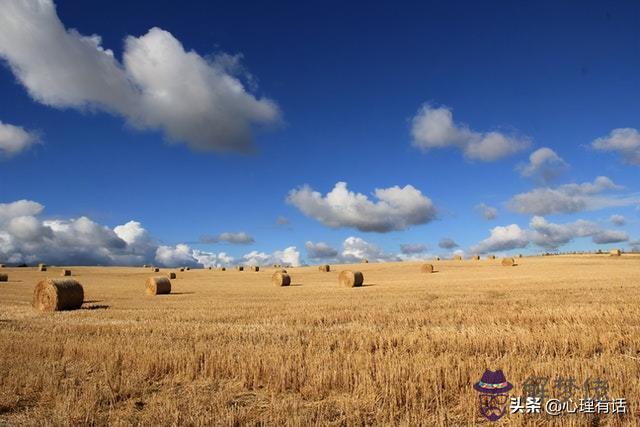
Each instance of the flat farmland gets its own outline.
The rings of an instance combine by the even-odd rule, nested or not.
[[[332,265],[331,273],[319,272],[316,266],[287,269],[293,280],[290,287],[274,287],[271,282],[272,267],[255,272],[162,269],[158,274],[144,268],[68,267],[85,289],[85,303],[80,310],[42,314],[31,307],[32,291],[40,279],[60,277],[61,267],[38,273],[35,268],[3,268],[10,281],[0,284],[0,424],[13,425],[179,425],[465,425],[484,424],[478,412],[478,394],[472,387],[487,369],[502,369],[514,388],[511,395],[520,395],[524,381],[532,375],[548,377],[606,378],[611,397],[626,397],[629,413],[624,417],[609,415],[597,418],[576,415],[551,418],[511,414],[502,422],[510,425],[561,424],[634,425],[640,417],[640,255],[523,257],[515,267],[502,267],[499,260],[430,261],[438,271],[432,274],[420,273],[420,262]],[[170,295],[145,296],[145,279],[177,271]],[[338,273],[346,269],[363,271],[365,285],[357,289],[338,286]]]

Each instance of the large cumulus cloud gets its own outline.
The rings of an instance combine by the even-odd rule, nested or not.
[[[436,210],[431,200],[411,185],[400,187],[396,186],[384,189],[375,189],[374,195],[379,201],[371,201],[366,195],[349,191],[345,182],[338,182],[332,190],[324,196],[307,185],[290,191],[287,201],[306,215],[332,228],[339,228],[343,227],[352,228],[367,232],[387,232],[397,230],[404,230],[412,226],[427,223],[433,220],[436,215]]]
[[[254,126],[277,123],[280,119],[279,109],[273,101],[253,95],[241,81],[242,69],[239,56],[221,54],[208,59],[193,51],[187,51],[172,34],[159,28],[152,28],[143,36],[126,38],[122,63],[117,59],[112,51],[102,46],[102,41],[99,35],[86,36],[73,29],[67,29],[57,15],[53,0],[34,0],[12,1],[0,1],[0,57],[4,58],[17,78],[35,100],[51,107],[100,110],[123,117],[131,125],[137,128],[159,130],[172,142],[183,142],[198,150],[234,151],[245,152],[252,149],[252,135]]]

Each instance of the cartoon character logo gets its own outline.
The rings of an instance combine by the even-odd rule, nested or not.
[[[505,413],[509,397],[508,393],[514,386],[507,381],[502,370],[492,371],[487,369],[478,383],[474,384],[474,389],[479,392],[480,413],[488,420],[494,422],[500,419]]]

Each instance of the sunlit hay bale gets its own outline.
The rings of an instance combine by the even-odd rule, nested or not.
[[[0,282],[8,282],[8,274],[2,273],[0,273]]]
[[[275,272],[272,276],[272,284],[275,286],[289,286],[291,282],[291,278],[289,274],[281,272]]]
[[[434,272],[434,268],[433,264],[423,264],[421,267],[421,272],[426,273],[432,273]]]
[[[41,264],[38,265],[38,271],[45,272],[43,271],[47,271],[47,267],[46,265],[41,263]]]
[[[438,256],[436,256],[432,259],[434,259],[434,261],[439,261],[442,259]]]
[[[273,268],[280,268],[283,266],[280,264],[273,264]]]
[[[66,276],[71,276],[71,270],[65,269],[63,269],[61,273],[61,276],[65,277]]]
[[[143,268],[150,268],[150,266],[145,264],[144,266],[143,264]]]
[[[155,273],[159,272],[159,268],[155,267],[153,269],[152,267],[152,272],[157,272]]]
[[[6,267],[5,264],[0,264],[0,268],[5,268]]]
[[[320,272],[330,272],[330,265],[326,264],[324,265],[320,265],[318,268]]]
[[[236,270],[239,271],[244,271],[244,266],[236,266]]]
[[[79,309],[82,305],[84,300],[84,293],[82,285],[74,279],[46,279],[39,282],[35,288],[33,297],[32,306],[36,309],[42,311],[54,311]]]
[[[610,256],[621,256],[622,252],[620,249],[614,249],[610,251]]]
[[[210,266],[206,269],[210,270],[214,269]]]
[[[476,261],[480,260],[480,256],[476,255],[474,255],[470,258],[474,261]]]
[[[273,272],[276,273],[287,273],[287,270],[285,269],[279,268],[281,269],[277,269]]]
[[[503,258],[501,262],[502,266],[515,266],[517,265],[514,258],[506,257],[508,258]]]
[[[177,277],[175,272],[170,272],[169,275],[169,279],[176,279],[176,277]]]
[[[494,260],[495,260],[496,256],[494,255],[489,255],[488,254],[487,259],[491,261]]]
[[[362,258],[361,263],[369,263],[369,260],[367,259],[363,259]]]
[[[362,286],[364,280],[364,276],[361,272],[357,271],[343,270],[339,275],[339,282],[342,286],[349,287],[358,287]]]
[[[146,292],[148,295],[169,294],[171,291],[171,283],[168,277],[156,276],[158,277],[149,277],[146,281]]]
[[[186,272],[187,271],[190,271],[190,267],[185,267]]]
[[[251,265],[250,270],[255,272],[259,272],[259,268],[260,270],[259,266],[252,266]]]
[[[463,259],[461,255],[455,255],[453,259],[457,261],[462,261],[462,259]]]
[[[519,253],[518,258],[523,258],[523,256],[524,255],[520,254]]]
[[[222,267],[221,266],[220,271],[226,271],[226,267]]]
[[[180,272],[184,272],[184,268],[180,268],[179,270]]]

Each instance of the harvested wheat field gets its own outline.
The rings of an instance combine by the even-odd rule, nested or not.
[[[0,425],[75,425],[79,424],[160,425],[466,425],[483,424],[474,385],[486,369],[503,369],[515,395],[521,394],[524,381],[533,375],[553,378],[573,376],[579,382],[598,376],[608,381],[610,397],[627,398],[627,416],[566,415],[560,418],[519,414],[506,415],[502,422],[511,425],[544,424],[550,421],[564,425],[635,425],[640,416],[640,255],[612,256],[524,257],[513,268],[469,261],[437,261],[435,274],[421,274],[420,263],[333,265],[330,273],[320,272],[316,266],[291,270],[291,286],[275,287],[270,283],[274,268],[264,268],[253,274],[195,269],[173,281],[170,295],[146,296],[145,283],[151,272],[142,268],[101,268],[73,267],[74,277],[84,287],[84,304],[80,310],[50,313],[36,312],[31,306],[34,286],[52,273],[30,268],[5,268],[11,280],[0,287]],[[347,269],[363,271],[364,286],[353,288],[339,286],[338,272]]]

